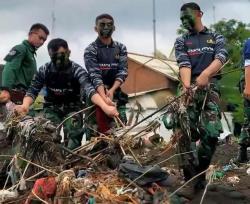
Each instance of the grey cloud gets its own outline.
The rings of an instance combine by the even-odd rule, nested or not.
[[[55,37],[62,37],[69,41],[72,48],[72,58],[82,63],[82,54],[85,47],[96,38],[96,34],[93,29],[94,25],[95,17],[101,13],[107,12],[114,16],[117,29],[114,34],[114,38],[125,43],[130,51],[140,52],[144,54],[151,54],[153,49],[152,30],[152,0],[60,0],[56,0],[56,6],[55,10],[56,18]],[[51,28],[51,14],[53,6],[52,0],[0,0],[0,9],[1,15],[0,30],[0,42],[2,46],[0,60],[2,59],[4,54],[12,47],[14,42],[24,40],[16,33],[26,33],[32,24],[36,22],[41,22]],[[179,15],[179,10],[181,6],[187,0],[156,0],[157,45],[160,50],[167,52],[172,48],[176,35],[176,31],[180,24]],[[213,4],[216,8],[215,12],[217,20],[224,18],[235,18],[246,22],[250,22],[249,8],[250,4],[249,0],[212,0],[208,1],[204,0],[196,0],[204,12],[203,20],[206,25],[213,23]],[[38,53],[38,63],[44,63],[48,58],[45,45]],[[10,33],[13,41],[9,38],[6,40],[1,38],[5,38]]]

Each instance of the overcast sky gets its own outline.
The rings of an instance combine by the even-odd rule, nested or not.
[[[39,66],[49,60],[47,53],[46,46],[51,37],[60,37],[67,40],[72,52],[71,59],[82,65],[84,64],[82,56],[85,48],[88,44],[95,40],[96,34],[94,31],[94,25],[95,17],[102,13],[110,13],[115,19],[116,30],[113,36],[114,39],[125,44],[129,52],[133,52],[150,55],[152,54],[153,50],[152,13],[152,0],[55,0],[55,32],[48,39],[44,46],[37,51],[37,62]],[[27,32],[32,24],[38,22],[44,23],[51,31],[52,23],[53,0],[0,0],[0,14],[1,18],[0,25],[0,62],[2,62],[4,57],[14,45],[20,43],[23,39],[27,38]],[[179,15],[180,6],[185,2],[190,2],[183,0],[156,0],[156,21],[157,43],[157,48],[167,55],[168,55],[173,46],[176,36],[176,31],[180,24]],[[250,24],[250,0],[198,0],[196,1],[204,12],[203,20],[204,24],[208,26],[214,22],[214,15],[216,21],[223,19],[236,19]],[[215,6],[215,14],[213,11],[213,6]]]

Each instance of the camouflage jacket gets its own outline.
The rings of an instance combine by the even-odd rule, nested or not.
[[[191,68],[192,72],[192,76],[197,76],[205,69],[211,64],[214,59],[219,59],[223,65],[227,61],[228,55],[227,51],[225,48],[225,40],[223,36],[214,32],[213,32],[205,27],[203,30],[198,33],[196,32],[189,32],[176,39],[175,46],[175,54],[177,62],[180,68],[183,67],[187,67]]]
[[[86,48],[84,54],[84,59],[86,68],[88,71],[92,82],[96,90],[100,85],[106,85],[110,88],[117,79],[122,83],[124,82],[128,74],[127,56],[127,52],[126,47],[122,44],[116,41],[112,41],[111,45],[107,45],[103,44],[99,38],[98,38]]]
[[[45,102],[49,102],[57,104],[62,104],[80,101],[80,95],[85,95],[90,98],[96,92],[90,81],[87,71],[79,65],[72,61],[70,61],[68,68],[62,71],[58,71],[55,67],[52,62],[47,63],[41,67],[40,67],[38,72],[35,76],[31,83],[31,85],[27,91],[26,95],[32,97],[34,100],[38,94],[43,87],[47,88],[46,89]]]

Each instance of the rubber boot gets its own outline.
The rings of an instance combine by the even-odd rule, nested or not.
[[[244,163],[248,162],[247,147],[248,146],[242,145],[240,147],[238,156],[237,161],[241,163]]]
[[[206,180],[206,173],[204,173],[202,174],[195,179],[195,183],[194,188],[195,192],[199,192],[199,191],[204,189],[207,183]],[[200,161],[200,163],[198,167],[197,168],[197,174],[201,173],[202,172],[208,168],[210,161],[210,160],[205,159],[202,161]]]
[[[178,196],[183,197],[189,200],[191,200],[195,197],[195,193],[194,188],[195,183],[196,182],[192,181],[190,182],[182,188],[176,193]],[[183,167],[183,171],[185,183],[186,182],[188,181],[196,175],[195,167],[191,165]]]
[[[185,182],[189,181],[190,179],[196,175],[196,171],[194,166],[191,165],[183,167],[183,171],[184,177]]]

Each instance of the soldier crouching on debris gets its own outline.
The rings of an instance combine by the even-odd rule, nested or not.
[[[119,116],[115,106],[107,105],[99,94],[95,90],[89,80],[87,72],[79,65],[69,59],[70,53],[67,42],[62,39],[58,38],[50,41],[48,45],[48,50],[51,61],[42,66],[32,81],[30,86],[23,100],[23,104],[15,107],[19,113],[27,113],[31,105],[34,101],[41,89],[45,86],[47,93],[45,97],[44,112],[46,118],[57,124],[61,122],[66,116],[75,111],[82,109],[81,94],[85,94],[93,103],[97,105],[109,116]],[[64,128],[65,135],[68,135],[68,148],[73,149],[81,145],[83,130],[82,118],[80,114],[78,115],[65,123]]]
[[[244,99],[244,124],[243,124],[240,136],[239,141],[240,148],[238,158],[237,157],[238,162],[243,163],[244,163],[248,162],[247,147],[249,147],[250,145],[250,37],[245,43],[243,50],[244,73],[240,85],[241,93],[243,93]]]
[[[3,72],[2,77],[2,89],[0,95],[0,103],[5,103],[10,100],[16,104],[20,104],[25,96],[25,92],[28,88],[35,73],[36,73],[37,69],[35,57],[37,49],[43,45],[47,38],[49,34],[49,30],[45,25],[38,23],[32,25],[29,32],[28,39],[23,41],[22,43],[12,48],[8,54],[4,59],[6,62]]]
[[[211,31],[203,25],[201,20],[203,13],[200,8],[196,3],[187,3],[181,6],[180,18],[184,27],[189,31],[177,39],[176,38],[175,47],[176,57],[180,70],[180,76],[182,84],[182,91],[187,94],[193,91],[191,84],[195,84],[197,89],[186,104],[187,121],[189,121],[190,135],[190,142],[195,145],[195,141],[200,140],[200,144],[197,148],[197,157],[196,162],[193,154],[191,153],[184,157],[185,161],[181,161],[181,166],[183,170],[186,182],[188,180],[197,174],[207,169],[210,164],[213,155],[215,151],[217,142],[221,132],[222,132],[222,127],[220,119],[221,115],[219,105],[219,98],[218,79],[215,75],[222,67],[227,60],[227,52],[225,48],[225,41],[223,36]],[[181,138],[179,142],[181,152],[187,152],[191,150],[191,145],[189,142],[185,142],[189,136],[184,134]],[[198,190],[205,187],[205,174],[204,174],[198,178],[194,185],[194,190]],[[183,122],[180,120],[178,125]]]
[[[128,101],[128,95],[122,92],[120,87],[125,80],[128,74],[127,67],[128,69],[127,60],[127,51],[126,46],[117,41],[113,41],[112,34],[115,29],[113,17],[108,14],[103,14],[96,17],[95,26],[95,30],[98,34],[97,39],[88,46],[85,50],[84,55],[84,59],[86,68],[89,72],[90,78],[96,90],[107,104],[113,104],[113,101],[117,102],[117,108],[122,122],[126,124],[127,120],[126,115],[126,108],[125,106]],[[110,129],[112,121],[105,117],[102,111],[98,108],[96,110],[96,117],[89,118],[88,125],[90,126],[94,126],[97,124],[99,132],[104,133]],[[88,137],[93,136],[89,128],[88,130]]]

